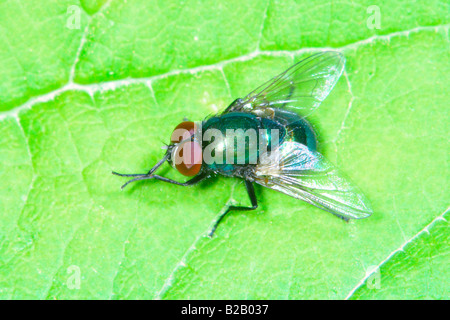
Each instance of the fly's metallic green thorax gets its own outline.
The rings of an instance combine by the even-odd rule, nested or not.
[[[243,165],[256,162],[259,155],[259,149],[256,142],[245,136],[248,131],[258,132],[262,127],[261,121],[253,114],[237,112],[211,118],[202,124],[203,137],[207,136],[207,132],[212,132],[216,129],[224,139],[220,142],[214,138],[209,141],[203,141],[203,150],[207,150],[208,146],[213,143],[218,144],[214,147],[213,156],[216,156],[216,153],[221,152],[222,156],[219,155],[218,161],[205,164],[214,171],[228,175],[232,175],[238,165]],[[238,154],[238,147],[245,152]],[[231,136],[230,132],[233,132],[234,136]],[[242,143],[238,146],[240,140],[244,145]]]
[[[235,112],[211,118],[203,123],[202,131],[204,133],[212,129],[218,130],[225,138],[219,147],[216,146],[215,150],[219,149],[223,153],[220,162],[207,163],[206,165],[214,171],[227,175],[231,175],[242,166],[252,164],[257,164],[262,153],[270,151],[280,145],[285,141],[295,141],[301,143],[315,151],[317,148],[316,138],[311,126],[306,120],[291,112],[283,110],[275,110],[273,119],[265,118],[261,118],[251,113]],[[251,139],[248,134],[253,131],[256,132],[256,141]],[[203,149],[207,148],[213,141],[203,142]],[[231,158],[227,158],[227,153],[232,155]],[[239,148],[245,152],[241,154],[239,152]],[[233,132],[233,136],[230,136],[229,132]]]

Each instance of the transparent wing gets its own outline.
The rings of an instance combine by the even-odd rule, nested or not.
[[[240,111],[243,112],[251,112],[255,110],[271,108],[287,109],[305,117],[318,107],[327,96],[334,86],[341,75],[345,64],[345,58],[341,53],[333,51],[324,51],[313,55],[295,64],[282,73],[262,85],[250,93],[244,99],[238,99],[231,104],[223,113]]]
[[[345,219],[358,219],[370,216],[373,212],[367,199],[359,189],[346,178],[329,162],[318,152],[309,150],[305,145],[292,141],[282,143],[277,152],[273,152],[269,155],[263,155],[254,173],[253,177],[257,183],[269,188],[279,191],[288,195],[305,201]]]

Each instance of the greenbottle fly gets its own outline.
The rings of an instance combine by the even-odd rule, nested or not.
[[[273,189],[302,200],[331,213],[345,220],[365,218],[373,214],[369,202],[362,192],[335,167],[318,152],[316,134],[306,117],[313,112],[328,95],[343,72],[345,59],[341,53],[333,51],[324,51],[310,56],[294,65],[254,90],[245,97],[236,99],[223,111],[199,122],[183,121],[174,129],[164,157],[145,174],[121,174],[116,172],[112,174],[125,177],[133,177],[122,188],[134,181],[153,179],[182,186],[190,186],[216,174],[244,179],[251,206],[230,206],[219,216],[209,234],[211,237],[222,220],[231,210],[247,211],[256,209],[258,204],[254,189],[254,183]],[[178,182],[156,174],[155,172],[166,160],[182,174],[192,178],[185,182]],[[255,141],[248,132],[254,133]]]

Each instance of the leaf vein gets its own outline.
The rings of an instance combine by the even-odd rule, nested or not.
[[[60,88],[43,95],[33,97],[23,104],[7,111],[0,112],[0,121],[11,116],[15,116],[23,110],[29,109],[36,103],[49,101],[53,99],[58,95],[69,90],[79,90],[87,92],[91,95],[95,92],[100,91],[113,90],[119,87],[139,83],[145,83],[175,75],[188,73],[193,74],[200,72],[214,70],[221,70],[225,65],[236,62],[248,61],[260,55],[267,56],[290,56],[312,51],[337,50],[351,49],[356,48],[362,45],[371,43],[378,40],[389,40],[393,37],[408,36],[412,33],[424,31],[432,31],[436,32],[440,29],[448,30],[450,23],[446,25],[419,27],[404,31],[395,32],[385,35],[377,35],[340,47],[334,48],[328,47],[302,48],[298,50],[281,50],[255,51],[245,55],[225,60],[212,64],[203,66],[199,66],[187,69],[176,69],[162,74],[154,75],[149,77],[135,78],[129,78],[89,84],[77,84],[69,81],[67,84]]]
[[[404,250],[405,246],[411,243],[423,233],[429,233],[429,229],[433,226],[433,224],[440,220],[446,220],[444,216],[449,212],[450,208],[449,206],[444,212],[435,218],[421,230],[408,240],[404,242],[401,246],[392,252],[382,261],[378,264],[376,268],[374,268],[363,277],[358,283],[349,293],[344,300],[347,300],[351,298],[358,288],[362,286],[368,278],[378,270],[393,257],[396,253]]]

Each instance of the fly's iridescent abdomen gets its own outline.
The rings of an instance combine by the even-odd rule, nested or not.
[[[278,109],[274,109],[274,120],[278,122],[286,128],[287,133],[285,141],[295,141],[300,143],[306,146],[313,151],[317,151],[317,140],[316,135],[310,123],[306,119],[301,117],[295,113],[287,110]]]

